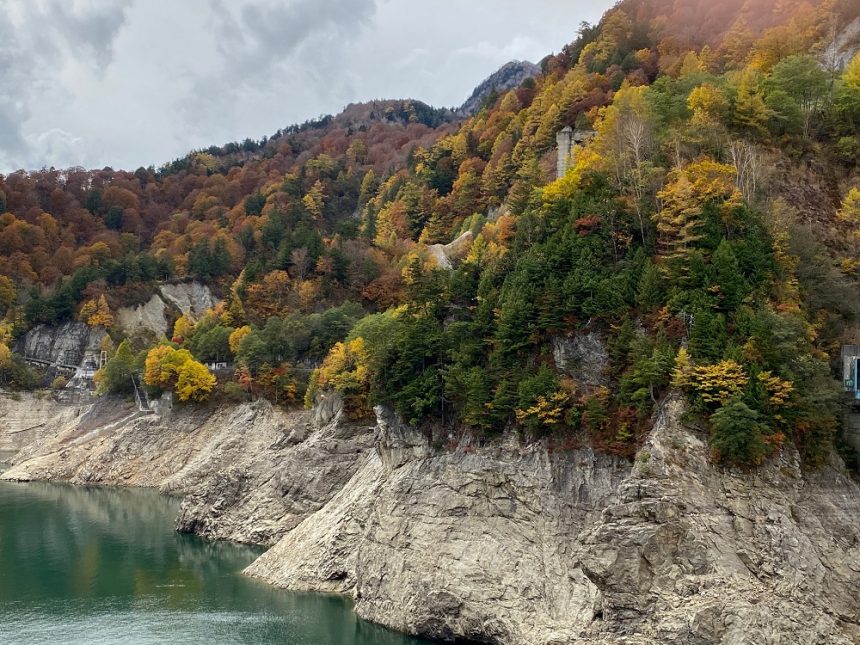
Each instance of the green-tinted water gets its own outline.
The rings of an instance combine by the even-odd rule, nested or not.
[[[178,502],[150,491],[76,487],[38,483],[19,484],[0,482],[0,644],[112,643],[246,643],[415,645],[420,641],[395,634],[356,619],[347,600],[330,596],[282,592],[240,575],[240,571],[259,554],[259,550],[177,534],[171,529]]]

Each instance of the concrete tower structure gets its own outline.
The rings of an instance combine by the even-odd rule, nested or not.
[[[583,144],[595,136],[596,133],[592,131],[576,130],[567,125],[556,134],[557,146],[557,179],[563,177],[568,169],[573,165],[576,146]]]
[[[574,131],[570,126],[566,126],[556,134],[557,144],[557,179],[564,176],[572,159],[574,147]]]

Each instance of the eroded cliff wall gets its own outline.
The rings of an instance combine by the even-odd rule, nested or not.
[[[16,349],[18,353],[26,357],[52,363],[60,363],[70,365],[78,365],[82,363],[85,357],[98,357],[102,341],[106,334],[105,329],[98,327],[91,327],[81,322],[71,321],[55,327],[44,325],[38,325],[24,335],[17,344]]]
[[[101,401],[86,413],[59,418],[54,435],[37,438],[16,457],[5,478],[152,486],[184,497],[177,527],[208,536],[275,545],[248,569],[249,574],[285,588],[351,593],[360,616],[406,632],[444,639],[462,638],[505,644],[591,643],[857,643],[860,636],[860,491],[837,459],[818,472],[804,472],[792,450],[753,473],[726,472],[711,465],[703,437],[683,426],[681,401],[670,399],[634,464],[584,450],[551,453],[539,445],[523,446],[512,438],[483,447],[465,446],[444,453],[431,448],[426,438],[380,408],[376,425],[345,422],[337,399],[330,399],[312,413],[280,411],[263,402],[207,409],[177,408],[162,417],[144,416],[116,401]]]
[[[29,394],[15,394],[0,391],[0,452],[17,452],[28,446],[37,445],[53,436],[58,426],[64,426],[73,422],[75,418],[81,415],[86,409],[73,406],[60,406],[46,393],[40,396]]]
[[[432,455],[422,437],[383,415],[377,429],[377,449],[340,493],[248,568],[248,573],[282,587],[353,593],[360,616],[407,632],[445,639],[463,637],[483,642],[518,643],[850,643],[860,642],[860,491],[837,460],[817,473],[804,473],[792,451],[755,473],[726,473],[711,466],[704,441],[681,424],[682,403],[670,399],[634,466],[584,450],[552,455],[539,448],[504,447]]]

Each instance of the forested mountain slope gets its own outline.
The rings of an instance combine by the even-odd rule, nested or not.
[[[156,170],[11,173],[0,181],[0,292],[6,345],[33,325],[75,318],[111,328],[117,307],[145,301],[157,281],[198,279],[214,287],[225,302],[198,320],[181,317],[171,339],[128,338],[115,328],[105,348],[113,358],[97,379],[105,392],[127,389],[130,373],[141,370],[152,390],[176,390],[180,399],[265,397],[295,406],[330,388],[341,393],[353,418],[369,415],[372,404],[387,404],[412,424],[487,435],[511,428],[561,447],[586,444],[621,455],[632,455],[650,425],[653,408],[672,387],[684,391],[710,435],[714,458],[729,464],[756,465],[793,441],[810,465],[826,459],[839,432],[840,403],[835,361],[840,344],[856,337],[860,227],[860,57],[843,68],[824,55],[858,16],[855,2],[724,2],[630,0],[622,2],[558,54],[541,61],[542,74],[507,92],[463,122],[414,100],[350,106],[344,113],[280,132],[270,139],[196,152]],[[555,179],[556,132],[568,125],[591,135],[561,179]],[[563,366],[564,347],[586,336],[606,369],[590,376]],[[218,383],[198,361],[229,359],[237,365],[235,380]],[[3,352],[3,379],[22,386],[33,381],[26,368]],[[460,239],[453,269],[441,269],[432,246]]]

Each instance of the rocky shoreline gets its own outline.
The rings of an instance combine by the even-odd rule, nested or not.
[[[836,457],[817,473],[804,472],[792,450],[753,473],[729,472],[711,466],[703,438],[682,425],[683,404],[670,398],[634,464],[586,450],[550,453],[540,445],[522,445],[512,437],[481,447],[466,445],[445,452],[432,448],[425,437],[379,408],[376,424],[345,421],[337,400],[327,400],[312,412],[285,412],[262,402],[222,407],[165,409],[161,415],[143,415],[120,401],[108,399],[77,409],[30,397],[0,399],[0,445],[20,450],[3,479],[153,487],[183,497],[176,528],[208,537],[271,546],[246,573],[283,588],[351,594],[359,616],[404,632],[437,639],[525,645],[568,643],[857,643],[860,637],[860,490]],[[20,424],[37,408],[42,426],[21,432]]]

